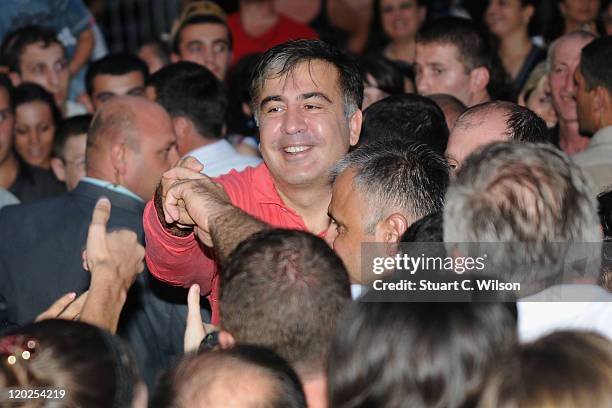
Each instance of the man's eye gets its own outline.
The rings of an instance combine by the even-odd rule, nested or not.
[[[216,53],[222,53],[227,51],[227,45],[223,43],[218,43],[213,46],[213,51]]]
[[[192,53],[200,53],[202,49],[202,47],[198,45],[192,45],[188,47],[188,51]]]
[[[267,110],[267,113],[272,113],[281,112],[283,110],[282,107],[278,106],[274,107],[272,107]]]
[[[67,66],[65,61],[58,61],[54,66],[55,71],[58,72],[64,70],[66,67]]]
[[[320,107],[315,105],[305,105],[305,109],[308,110],[315,110],[320,109]]]
[[[438,68],[434,68],[433,71],[435,75],[441,75],[444,71],[442,69]]]

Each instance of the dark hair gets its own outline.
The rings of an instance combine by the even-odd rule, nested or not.
[[[134,387],[140,380],[133,356],[127,346],[117,337],[97,327],[77,321],[55,320],[45,320],[16,329],[11,335],[0,339],[0,353],[3,357],[0,363],[0,388],[5,389],[9,387],[22,388],[45,388],[66,391],[61,406],[79,406],[107,408],[112,407],[121,408],[131,406],[134,393]],[[6,354],[16,354],[15,364],[8,364]],[[21,352],[26,349],[31,353],[28,359],[23,358]]]
[[[242,56],[229,70],[227,74],[226,81],[228,89],[227,134],[253,135],[258,132],[251,115],[248,118],[243,111],[243,104],[251,105],[250,86],[250,82],[254,68],[261,54],[259,52]]]
[[[192,122],[200,135],[210,139],[217,139],[223,137],[223,129],[225,122],[225,116],[227,108],[227,98],[224,86],[208,68],[192,62],[183,61],[165,66],[155,74],[156,101],[166,109],[172,117],[183,116]]]
[[[258,380],[266,379],[273,391],[267,394],[269,401],[259,401],[258,406],[263,406],[271,408],[306,408],[306,400],[299,377],[287,362],[272,350],[262,347],[251,345],[239,344],[231,348],[197,354],[187,355],[172,368],[163,374],[151,402],[152,408],[172,408],[185,407],[198,402],[193,400],[207,395],[216,386],[229,388],[229,382],[235,383],[249,378]],[[251,394],[249,398],[256,397]]]
[[[467,110],[466,105],[453,95],[439,93],[441,94],[434,94],[428,95],[428,98],[432,100],[442,111],[445,115],[446,119],[447,110],[452,113],[456,114],[456,118]]]
[[[13,110],[12,102],[14,98],[13,93],[14,95],[14,87],[8,75],[0,73],[0,88],[4,89],[6,92],[9,99],[8,103],[10,108],[12,112]]]
[[[288,361],[299,372],[320,370],[326,360],[329,345],[337,318],[350,296],[350,287],[347,273],[341,260],[322,239],[308,233],[300,231],[276,229],[259,233],[242,242],[230,256],[227,266],[222,270],[219,303],[222,329],[227,330],[238,342],[251,343],[269,347]]]
[[[122,52],[120,53],[112,53],[92,63],[87,70],[85,81],[87,93],[91,96],[93,96],[93,83],[95,78],[100,75],[122,76],[135,71],[142,73],[143,83],[147,80],[149,74],[148,72],[148,68],[145,62],[135,55],[130,53]]]
[[[496,362],[496,358],[514,346],[517,338],[514,304],[477,302],[452,303],[376,302],[354,302],[340,318],[330,353],[328,372],[328,390],[330,405],[336,408],[351,407],[457,407],[477,394],[486,376],[487,370]]]
[[[338,162],[332,171],[332,180],[348,169],[354,170],[353,187],[359,191],[369,214],[363,214],[365,220],[364,229],[369,232],[373,232],[377,224],[387,216],[390,209],[401,209],[404,215],[413,220],[418,219],[425,215],[442,209],[445,193],[449,180],[448,166],[442,155],[422,144],[404,142],[396,140],[388,140],[371,143],[358,148],[348,154]]]
[[[510,354],[496,365],[496,369],[491,373],[483,389],[478,408],[505,408],[514,407],[531,408],[548,406],[561,408],[584,407],[612,407],[612,342],[597,333],[574,331],[557,331],[521,347],[517,352]]]
[[[83,114],[64,119],[60,123],[55,133],[52,151],[52,157],[64,159],[64,149],[67,142],[70,138],[84,134],[86,135],[93,118],[92,114]]]
[[[417,36],[417,43],[428,44],[432,43],[454,45],[457,50],[457,57],[464,67],[466,74],[479,67],[485,67],[489,72],[490,77],[487,90],[492,99],[509,99],[511,92],[511,88],[508,76],[505,72],[497,53],[493,52],[487,40],[475,23],[468,19],[456,17],[444,17],[435,20],[424,26]]]
[[[289,74],[301,63],[315,61],[324,61],[335,66],[339,78],[338,85],[344,100],[344,110],[347,117],[353,114],[356,110],[361,108],[363,99],[363,79],[360,74],[358,66],[353,57],[337,48],[320,40],[307,40],[306,39],[290,41],[276,46],[263,53],[253,71],[253,77],[251,81],[251,99],[253,112],[257,118],[258,107],[253,105],[259,103],[260,94],[266,80]]]
[[[431,99],[420,95],[412,94],[402,94],[400,95],[392,95],[369,106],[364,112],[364,117],[360,136],[359,145],[366,145],[375,141],[390,140],[399,140],[409,143],[414,142],[427,144],[430,148],[443,155],[448,141],[449,132],[443,112]]]
[[[600,219],[604,235],[604,239],[608,239],[612,240],[612,190],[608,190],[598,195],[598,212]]]
[[[6,35],[2,45],[2,59],[4,64],[8,66],[10,72],[21,73],[21,56],[27,46],[41,42],[44,49],[54,43],[60,45],[63,51],[64,47],[57,38],[57,33],[51,28],[43,27],[36,25],[26,25],[11,32]]]
[[[402,237],[401,242],[443,242],[443,214],[440,210],[429,214],[423,217],[412,224],[404,234]]]
[[[612,74],[609,69],[609,64],[612,59],[612,36],[605,36],[595,39],[583,48],[581,52],[580,71],[585,79],[586,89],[590,91],[594,88],[599,86],[603,87],[610,93],[612,93]]]
[[[182,31],[187,27],[192,25],[205,24],[219,24],[225,27],[227,31],[228,46],[230,50],[233,48],[233,41],[231,31],[225,20],[217,16],[213,15],[206,15],[198,14],[200,15],[195,15],[186,19],[181,23],[174,36],[172,40],[172,51],[177,54],[180,54],[180,49],[179,49],[181,38]]]
[[[458,118],[456,126],[470,126],[470,120],[477,115],[486,118],[486,115],[496,111],[502,111],[506,119],[507,135],[509,140],[526,143],[544,143],[548,142],[548,130],[545,122],[539,116],[529,109],[514,103],[505,101],[490,101],[472,107],[467,110]]]
[[[17,108],[21,105],[38,101],[42,102],[48,105],[51,112],[53,121],[56,129],[60,122],[62,117],[61,113],[55,102],[53,95],[46,91],[44,88],[37,84],[25,82],[14,89],[12,105],[13,107],[13,111],[16,112]]]
[[[370,74],[375,80],[377,84],[376,87],[390,95],[400,94],[404,94],[404,77],[402,73],[395,64],[383,56],[377,55],[362,56],[359,61],[362,76],[365,82],[370,85],[367,78],[367,74]]]

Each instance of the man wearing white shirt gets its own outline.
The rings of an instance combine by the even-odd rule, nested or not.
[[[498,143],[486,147],[471,155],[450,185],[446,197],[444,213],[444,239],[446,243],[487,243],[487,272],[488,277],[499,277],[509,283],[521,284],[517,302],[519,335],[522,341],[529,341],[553,331],[566,329],[595,331],[612,339],[612,294],[596,284],[601,263],[601,234],[595,198],[583,172],[563,153],[550,145],[538,144]]]
[[[227,106],[227,97],[223,84],[206,68],[195,63],[183,61],[166,66],[154,74],[149,82],[155,91],[155,100],[163,106],[171,115],[177,139],[178,152],[180,156],[193,156],[204,165],[202,172],[210,177],[214,177],[227,173],[233,169],[240,171],[249,166],[254,167],[262,161],[258,158],[239,154],[229,142],[224,139],[225,129],[225,117]]]

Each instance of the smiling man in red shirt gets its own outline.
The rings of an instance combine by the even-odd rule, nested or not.
[[[253,109],[260,131],[260,149],[265,163],[239,173],[234,171],[213,181],[200,173],[201,165],[192,159],[187,159],[165,174],[154,199],[147,206],[144,217],[144,226],[147,239],[146,259],[152,274],[162,280],[175,285],[187,286],[198,282],[202,294],[207,294],[213,311],[213,323],[218,319],[217,294],[217,262],[223,263],[233,248],[252,233],[271,226],[309,231],[322,236],[329,225],[327,212],[331,197],[330,169],[358,140],[362,119],[361,106],[363,95],[363,83],[354,61],[336,48],[318,40],[298,40],[274,47],[263,55],[254,71],[258,73],[251,86]]]

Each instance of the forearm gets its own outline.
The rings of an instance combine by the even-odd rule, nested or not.
[[[68,66],[69,71],[72,76],[76,75],[83,65],[86,64],[90,57],[95,44],[95,41],[93,33],[91,29],[87,29],[80,33],[75,50],[74,54]]]
[[[112,333],[116,332],[121,311],[125,303],[130,284],[126,282],[117,281],[117,272],[110,270],[103,270],[108,266],[100,266],[98,271],[96,271],[97,276],[106,275],[100,278],[92,277],[88,295],[81,312],[79,320],[104,328]]]
[[[210,231],[215,251],[216,258],[220,265],[224,266],[232,251],[243,241],[255,233],[271,228],[269,225],[250,215],[238,208],[231,205],[211,218]]]

